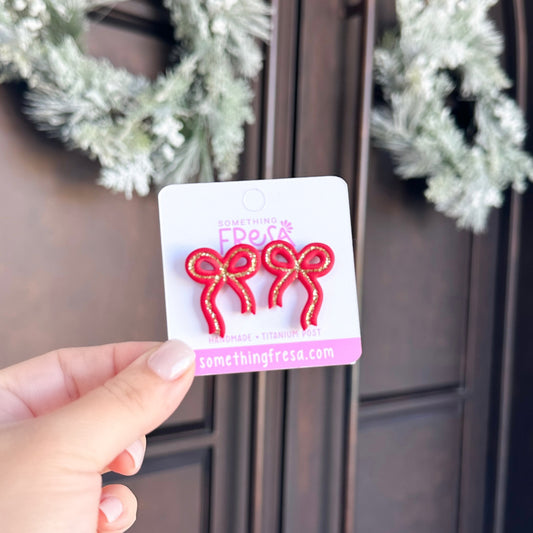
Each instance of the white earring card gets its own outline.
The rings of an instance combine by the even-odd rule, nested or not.
[[[204,375],[352,364],[362,355],[347,184],[339,177],[311,177],[269,180],[171,185],[166,187],[159,193],[159,206],[168,336],[186,341],[196,352],[196,375]]]

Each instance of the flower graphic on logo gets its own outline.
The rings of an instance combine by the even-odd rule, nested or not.
[[[281,226],[288,232],[286,233],[290,233],[294,230],[293,229],[292,223],[287,220],[282,220],[281,222]]]

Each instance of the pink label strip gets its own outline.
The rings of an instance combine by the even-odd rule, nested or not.
[[[360,338],[349,338],[344,339],[309,341],[298,343],[268,344],[234,347],[220,347],[213,349],[196,350],[196,375],[209,375],[298,368],[352,364],[360,357],[362,351]]]

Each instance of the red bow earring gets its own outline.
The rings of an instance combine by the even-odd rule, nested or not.
[[[316,278],[324,276],[332,270],[334,263],[334,253],[330,247],[321,243],[313,243],[306,245],[298,254],[292,244],[279,240],[272,242],[265,247],[262,254],[262,262],[265,268],[277,277],[269,291],[269,307],[271,308],[275,305],[282,306],[282,296],[287,287],[296,279],[300,280],[308,292],[308,298],[301,315],[301,326],[305,331],[311,324],[316,325],[323,298],[323,291]]]
[[[192,252],[186,259],[186,271],[193,280],[205,285],[201,297],[201,307],[209,328],[209,333],[214,333],[224,337],[225,333],[225,324],[221,314],[216,304],[216,297],[222,286],[226,283],[235,291],[241,302],[241,313],[250,312],[255,315],[256,305],[254,297],[245,280],[250,278],[256,274],[260,266],[260,256],[258,251],[252,246],[245,244],[233,246],[223,257],[215,250],[208,248],[201,248]],[[238,265],[241,258],[245,260],[244,264]],[[211,268],[205,268],[203,264],[207,264]]]

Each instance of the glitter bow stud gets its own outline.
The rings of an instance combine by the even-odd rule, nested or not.
[[[227,283],[236,293],[241,301],[241,313],[251,312],[255,315],[256,307],[255,299],[245,280],[255,275],[260,267],[260,256],[258,251],[250,245],[241,244],[231,247],[223,258],[216,250],[208,248],[201,248],[190,253],[186,260],[186,271],[193,280],[205,285],[201,297],[201,307],[209,328],[209,333],[214,333],[224,337],[225,333],[225,324],[219,309],[216,305],[216,297],[223,285]]]
[[[275,305],[282,306],[282,297],[285,290],[294,280],[299,279],[308,292],[308,298],[301,315],[301,324],[305,331],[310,324],[317,325],[317,319],[323,299],[323,292],[317,278],[325,275],[330,272],[334,264],[334,253],[330,247],[321,243],[312,243],[307,245],[298,253],[290,243],[278,240],[272,242],[265,247],[262,254],[262,262],[266,270],[275,275],[276,279],[269,292],[269,307],[271,308]]]

